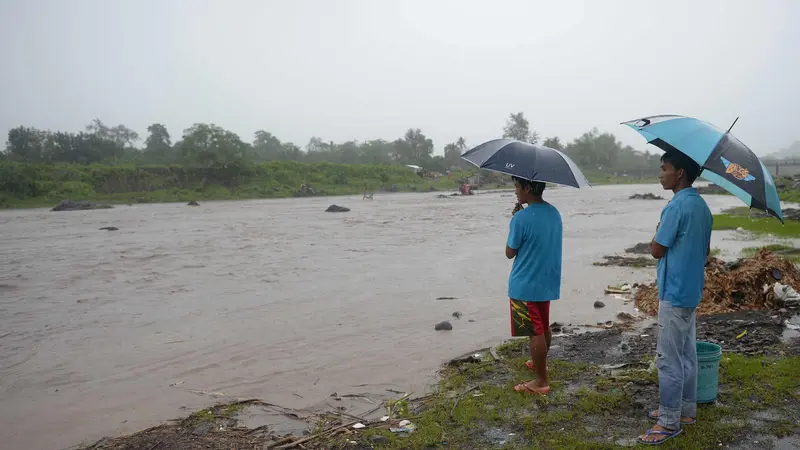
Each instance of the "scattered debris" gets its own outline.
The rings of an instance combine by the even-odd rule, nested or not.
[[[632,267],[638,268],[651,267],[656,267],[658,261],[649,257],[640,257],[612,256],[608,255],[603,257],[606,260],[602,262],[596,262],[592,265],[599,266],[609,266]]]
[[[705,285],[702,301],[697,310],[697,315],[706,315],[741,310],[776,309],[783,307],[788,295],[780,293],[789,291],[782,288],[787,285],[793,289],[800,288],[800,271],[794,264],[763,248],[757,252],[754,257],[727,263],[715,258],[710,261],[705,270]],[[656,283],[640,286],[635,293],[635,304],[643,312],[650,315],[657,315],[658,307],[658,293]],[[781,280],[781,287],[775,286],[777,280]]]
[[[333,204],[327,208],[325,212],[349,212],[350,210],[349,208]]]
[[[51,211],[71,211],[84,210],[105,209],[109,209],[114,208],[110,205],[94,204],[87,201],[80,201],[62,200],[59,204],[54,207]]]
[[[462,313],[458,311],[456,311],[452,313],[452,317],[457,318],[455,319],[460,319],[462,317]]]
[[[318,194],[317,190],[310,184],[301,184],[300,188],[294,193],[294,197],[307,197],[314,196]]]
[[[112,231],[116,231],[120,230],[116,227],[110,226],[109,227],[105,227],[99,228],[99,230]]]
[[[398,427],[390,427],[389,430],[394,433],[413,433],[416,429],[416,425],[412,422],[408,420],[403,420],[399,422]]]
[[[643,194],[635,194],[629,197],[629,199],[646,200],[663,200],[663,197],[650,193],[647,193]]]
[[[779,302],[785,307],[794,308],[800,307],[800,294],[791,286],[781,284],[776,282],[773,288],[774,293]],[[782,274],[778,269],[774,269],[771,275],[776,279],[780,280],[782,278]],[[784,307],[781,312],[787,312]],[[776,275],[780,274],[780,276]]]
[[[453,328],[451,324],[447,321],[443,321],[441,322],[436,324],[435,326],[435,330],[437,331],[448,330],[452,330]]]
[[[624,284],[620,286],[613,286],[609,285],[604,291],[605,294],[613,294],[626,295],[631,293],[631,286],[627,284]]]
[[[193,200],[187,203],[187,206],[200,206],[199,203]]]
[[[447,365],[451,367],[456,367],[468,363],[482,362],[484,360],[480,356],[480,354],[476,354],[470,353],[470,354],[450,360]]]

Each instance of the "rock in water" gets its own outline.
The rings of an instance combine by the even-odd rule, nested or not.
[[[436,331],[448,330],[452,330],[452,326],[449,322],[445,321],[438,323],[434,326]]]
[[[327,210],[326,208],[326,212],[349,212],[350,210],[351,209],[345,207],[333,204]]]
[[[110,226],[109,227],[105,227],[99,228],[99,230],[112,231],[116,231],[120,230],[116,227]]]
[[[51,211],[71,211],[82,210],[105,209],[109,209],[113,207],[109,205],[98,205],[90,203],[87,201],[80,201],[62,200],[59,204],[54,207]]]
[[[650,200],[663,200],[663,197],[650,193],[640,194],[637,193],[629,197],[629,199]]]
[[[191,201],[186,205],[189,206],[200,206],[196,201],[193,200]]]
[[[452,313],[452,316],[457,319],[460,319],[462,315],[462,313],[458,311],[456,311]]]
[[[594,304],[594,308],[601,308],[605,307],[605,304],[601,301],[596,301]]]
[[[629,248],[625,248],[625,252],[629,253],[640,254],[645,254],[649,255],[650,253],[650,243],[639,243]]]
[[[618,319],[626,321],[633,321],[634,319],[634,317],[630,314],[626,312],[620,312],[617,316]]]

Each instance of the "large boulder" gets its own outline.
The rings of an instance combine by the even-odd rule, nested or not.
[[[83,210],[104,209],[108,209],[113,207],[109,205],[99,205],[91,203],[87,201],[81,201],[63,200],[51,210],[53,211],[70,211]]]
[[[193,200],[188,202],[187,206],[201,206],[195,201]]]
[[[350,210],[349,208],[333,204],[328,209],[327,207],[326,212],[349,212]]]

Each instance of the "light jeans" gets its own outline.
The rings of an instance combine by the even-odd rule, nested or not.
[[[696,308],[682,308],[673,306],[667,301],[659,301],[658,321],[659,333],[656,354],[656,366],[658,370],[660,403],[658,424],[666,429],[677,430],[681,427],[680,416],[696,418],[696,394],[698,369],[696,347]]]

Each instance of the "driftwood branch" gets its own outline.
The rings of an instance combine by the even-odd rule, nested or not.
[[[457,397],[455,401],[452,409],[450,413],[450,418],[452,421],[454,413],[460,401],[465,395],[474,390],[478,389],[479,385],[475,385],[475,386],[470,387]]]
[[[331,434],[343,429],[347,428],[357,423],[359,421],[355,421],[339,426],[333,427],[305,438],[299,440],[275,447],[274,446],[275,450],[282,450],[291,448],[299,446],[304,443],[316,439],[325,435]]]

